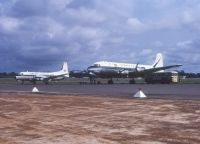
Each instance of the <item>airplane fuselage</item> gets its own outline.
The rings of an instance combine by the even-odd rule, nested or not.
[[[57,71],[59,72],[20,72],[19,75],[24,76],[31,76],[42,77],[46,77],[59,75],[66,74],[63,72]]]
[[[88,72],[92,75],[96,76],[97,77],[103,78],[122,77],[128,77],[128,75],[130,71],[135,72],[140,71],[151,68],[153,67],[150,65],[141,65],[135,64],[123,63],[109,62],[105,61],[101,61],[93,64],[92,66],[88,67]]]

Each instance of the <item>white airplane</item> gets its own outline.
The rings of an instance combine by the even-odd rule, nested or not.
[[[183,65],[174,65],[164,66],[163,63],[163,57],[161,53],[158,53],[156,57],[156,58],[155,62],[151,65],[134,64],[126,63],[121,63],[104,61],[100,61],[95,63],[87,69],[87,70],[91,77],[92,78],[100,77],[101,78],[116,78],[127,77],[131,78],[140,77],[144,77],[144,76],[154,72],[162,72],[166,69],[182,66]]]
[[[34,84],[36,84],[36,81],[42,81],[46,84],[48,84],[49,81],[56,80],[60,80],[66,78],[70,77],[69,76],[69,74],[67,62],[64,62],[64,63],[61,70],[60,71],[52,72],[27,72],[29,71],[25,72],[20,72],[18,76],[16,76],[16,80],[22,83],[23,85],[24,81],[29,81],[33,83]]]

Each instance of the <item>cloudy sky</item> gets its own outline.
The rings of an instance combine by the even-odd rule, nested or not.
[[[155,58],[156,53],[161,52],[164,56],[164,62],[166,65],[175,64],[181,64],[185,65],[179,69],[188,72],[200,72],[200,1],[198,0],[104,0],[12,0],[0,0],[0,72],[5,72],[29,70],[38,71],[38,70],[51,71],[55,70],[61,67],[63,61],[67,60],[69,64],[70,70],[84,69],[91,64],[97,61],[102,60],[136,63],[152,64]]]

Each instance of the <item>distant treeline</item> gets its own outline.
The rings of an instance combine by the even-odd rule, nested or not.
[[[8,73],[6,72],[2,72],[4,73],[0,73],[0,78],[12,78],[16,76],[17,75],[19,75],[17,73],[13,72]]]
[[[200,73],[185,73],[184,71],[180,71],[178,72],[180,76],[186,76],[186,78],[200,78]],[[15,72],[6,73],[8,72],[3,72],[1,73],[0,74],[0,78],[12,78],[16,76],[17,75],[19,75]]]
[[[184,71],[180,71],[178,72],[180,76],[185,76],[187,78],[200,78],[200,73],[185,73]]]

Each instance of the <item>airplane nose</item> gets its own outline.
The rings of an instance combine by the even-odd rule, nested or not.
[[[93,68],[92,67],[88,67],[87,70],[89,72],[93,71]]]
[[[97,73],[101,70],[99,68],[93,67],[88,67],[87,70],[89,73]]]
[[[98,72],[97,68],[93,67],[88,67],[87,69],[88,73],[90,76],[94,76],[95,78],[96,74],[98,74],[99,70]]]
[[[90,71],[90,67],[89,68],[88,66],[87,71]]]

